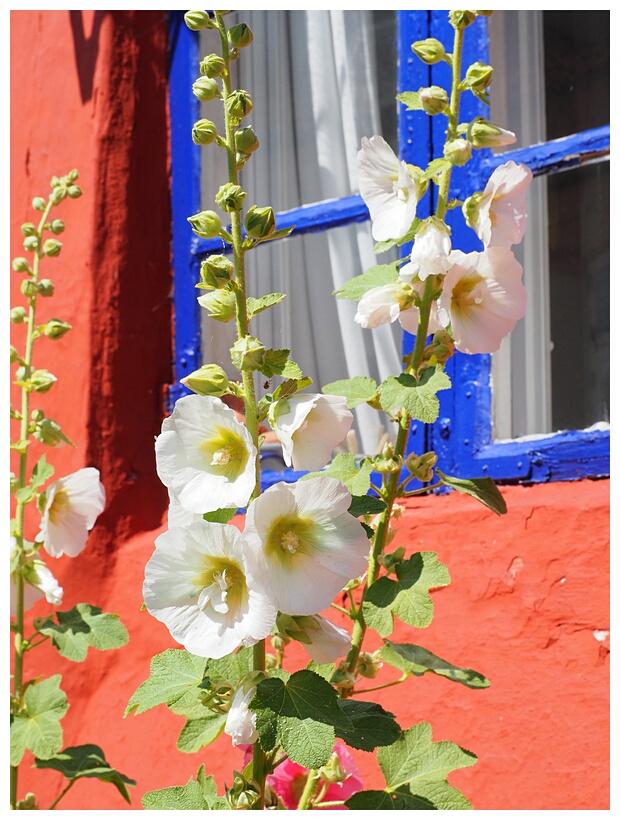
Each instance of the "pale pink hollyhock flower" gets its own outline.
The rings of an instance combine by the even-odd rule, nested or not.
[[[407,234],[416,216],[417,203],[423,192],[420,184],[412,174],[410,169],[404,161],[400,161],[386,141],[380,135],[362,139],[362,147],[358,154],[358,175],[361,196],[368,207],[372,221],[372,235],[377,242],[391,239],[398,240]]]
[[[34,560],[23,566],[24,590],[23,594],[24,606],[24,611],[28,610],[39,600],[44,597],[51,604],[57,606],[62,603],[63,590],[47,566],[42,561]],[[10,579],[10,613],[12,617],[16,617],[16,588],[15,573],[12,573]],[[14,536],[11,536],[11,554],[14,558],[17,550],[17,542]],[[32,544],[25,542],[26,549],[32,548]]]
[[[64,554],[74,558],[84,549],[89,533],[105,505],[105,490],[99,479],[99,471],[91,467],[83,468],[68,476],[57,480],[46,488],[46,503],[40,526],[40,530],[35,540],[42,543],[49,555],[59,558]]]
[[[296,470],[319,471],[331,460],[333,449],[344,440],[353,422],[353,415],[347,407],[345,398],[341,396],[316,394],[299,394],[277,401],[270,409],[270,421],[274,432],[282,445],[284,458],[286,465]]]
[[[452,255],[454,263],[444,280],[443,290],[438,303],[439,318],[444,327],[451,326],[456,348],[462,352],[471,354],[496,352],[505,336],[513,330],[516,323],[525,314],[526,292],[522,282],[522,268],[510,250],[502,247],[492,247],[483,252],[465,254],[455,250]]]
[[[287,759],[276,768],[272,774],[267,776],[267,781],[282,800],[287,809],[296,810],[307,781],[309,770]],[[350,752],[343,743],[337,741],[332,750],[338,757],[339,763],[345,774],[345,779],[339,783],[330,783],[323,798],[323,802],[344,801],[363,789],[363,783],[361,775]],[[330,810],[346,810],[346,806],[329,806]]]
[[[251,646],[268,636],[275,622],[277,611],[262,582],[251,574],[247,566],[242,535],[236,527],[201,520],[184,527],[171,528],[156,539],[156,549],[146,566],[143,593],[145,605],[150,613],[167,626],[173,638],[195,655],[208,658],[220,658],[232,652],[241,645]]]
[[[351,647],[351,637],[347,631],[337,626],[319,614],[311,616],[303,616],[303,628],[311,642],[301,644],[312,660],[320,664],[332,663],[347,654]]]
[[[354,319],[362,328],[371,329],[397,320],[401,312],[409,309],[413,305],[412,288],[400,280],[372,288],[363,295],[359,302]]]
[[[446,226],[441,223],[431,222],[424,225],[423,229],[415,235],[414,242],[410,257],[410,261],[399,270],[399,279],[411,285],[414,277],[423,282],[429,275],[443,275],[448,271],[452,263],[449,257],[451,250],[450,234]]]
[[[348,512],[352,496],[345,485],[336,479],[322,475],[292,484],[280,482],[269,488],[250,504],[247,511],[244,535],[248,565],[254,577],[265,579],[278,609],[285,614],[312,615],[328,607],[335,596],[351,579],[360,576],[366,569],[369,547],[368,538],[359,520]]]
[[[238,746],[252,744],[259,738],[256,729],[256,714],[249,709],[249,704],[256,692],[255,684],[246,690],[242,685],[235,693],[227,717],[224,729],[225,733],[231,736],[233,745]]]
[[[526,193],[533,177],[531,170],[525,165],[509,161],[496,169],[490,177],[479,201],[471,225],[486,247],[500,246],[505,247],[520,243],[525,232],[527,220],[526,205]]]

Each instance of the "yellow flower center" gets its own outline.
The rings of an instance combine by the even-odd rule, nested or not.
[[[63,513],[70,505],[70,501],[69,496],[66,490],[62,489],[55,493],[53,500],[48,513],[49,519],[52,524],[56,524],[59,517],[62,517]]]
[[[206,467],[210,473],[223,476],[230,481],[234,481],[243,473],[247,463],[249,455],[245,441],[238,433],[225,427],[218,427],[210,438],[202,443],[201,448],[205,456]]]
[[[461,278],[452,291],[452,306],[461,309],[465,309],[482,303],[484,299],[484,278],[473,270],[468,274]]]
[[[266,553],[272,558],[276,558],[286,565],[290,564],[296,554],[310,555],[315,554],[320,545],[316,524],[312,519],[300,517],[294,513],[276,518],[269,529],[265,543]]]
[[[203,611],[210,608],[224,615],[232,609],[235,613],[247,597],[247,586],[243,570],[233,561],[229,559],[206,556],[203,570],[194,580],[198,597],[197,604]]]

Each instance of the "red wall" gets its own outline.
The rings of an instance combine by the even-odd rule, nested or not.
[[[166,494],[155,474],[153,439],[160,429],[162,387],[171,381],[171,335],[166,78],[166,28],[162,12],[14,11],[11,15],[11,256],[22,255],[19,225],[34,218],[29,205],[32,195],[47,195],[50,177],[78,167],[83,198],[63,203],[57,213],[67,224],[62,255],[45,266],[58,291],[41,310],[41,317],[58,316],[75,327],[63,340],[38,344],[38,361],[60,379],[43,404],[78,446],[47,453],[61,476],[88,464],[100,468],[109,501],[82,556],[48,561],[65,589],[64,609],[82,600],[120,614],[130,633],[130,645],[118,651],[91,654],[83,665],[66,662],[47,646],[28,654],[27,675],[61,673],[71,707],[63,723],[66,745],[98,742],[114,767],[137,780],[132,808],[146,790],[185,783],[203,762],[222,786],[242,758],[225,736],[197,755],[184,755],[174,748],[183,720],[160,708],[124,720],[121,716],[132,693],[147,676],[151,656],[174,644],[164,627],[140,609],[143,569],[165,520]],[[430,497],[409,502],[397,538],[411,550],[435,550],[449,568],[453,584],[435,593],[436,619],[428,630],[402,630],[397,638],[421,644],[452,663],[482,671],[491,681],[490,689],[476,692],[430,675],[378,693],[404,727],[425,719],[432,723],[434,740],[453,740],[478,754],[479,764],[450,778],[481,809],[606,809],[609,804],[608,652],[609,610],[609,481],[601,480],[503,489],[510,513],[501,519],[463,496]],[[111,785],[80,780],[59,807],[127,809]],[[27,769],[20,776],[20,793],[33,789],[45,809],[61,789],[61,776]],[[379,785],[373,755],[355,754],[368,786]],[[18,275],[13,274],[12,304],[21,304]],[[44,615],[51,607],[41,602],[29,614]]]

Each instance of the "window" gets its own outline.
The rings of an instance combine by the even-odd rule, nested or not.
[[[539,481],[609,473],[609,433],[599,429],[538,436],[553,431],[557,419],[546,422],[547,430],[536,417],[527,421],[534,438],[499,441],[522,433],[512,419],[522,415],[516,404],[520,388],[509,359],[519,360],[513,348],[493,365],[497,399],[495,407],[511,407],[511,421],[493,431],[490,357],[456,355],[448,364],[455,390],[442,399],[440,418],[431,428],[413,424],[410,446],[418,452],[432,448],[439,453],[445,470],[464,477],[489,474],[498,479]],[[187,137],[200,112],[190,89],[197,74],[199,51],[197,37],[183,26],[181,13],[172,13],[172,55],[170,75],[172,130],[173,251],[175,272],[175,315],[176,383],[171,390],[171,401],[184,392],[177,380],[201,365],[200,317],[195,292],[200,255],[222,249],[194,237],[186,221],[187,214],[200,210],[200,150]],[[363,261],[372,245],[363,226],[368,214],[361,199],[343,188],[327,203],[313,202],[314,196],[298,192],[297,202],[281,197],[282,207],[296,209],[279,215],[278,226],[297,225],[293,238],[272,245],[274,255],[288,254],[297,242],[310,265],[316,257],[312,242],[319,230],[324,251],[335,231],[348,232],[350,246]],[[580,162],[582,158],[603,155],[609,152],[609,127],[589,128],[560,142],[520,148],[498,158],[487,152],[477,152],[475,160],[454,175],[456,187],[481,190],[493,168],[509,157],[526,162],[539,176]],[[428,67],[411,57],[410,43],[431,35],[448,42],[452,34],[444,12],[395,12],[375,13],[373,39],[381,35],[388,17],[397,16],[398,89],[415,89],[432,83],[447,84],[447,65]],[[431,119],[400,107],[398,115],[401,155],[408,161],[423,166],[442,149],[444,124],[441,117]],[[468,32],[466,61],[485,60],[486,20],[480,18]],[[366,360],[349,368],[349,376],[377,366],[381,356],[374,340],[364,339]],[[454,212],[454,245],[467,250],[474,249],[475,235],[458,223],[458,214]],[[483,112],[472,95],[464,95],[463,121]],[[360,263],[355,258],[344,278],[363,272],[373,261]],[[388,134],[390,106],[374,113]],[[604,259],[589,274],[598,281],[605,283]],[[289,28],[300,20],[289,18],[285,39],[299,33]],[[266,191],[263,198],[274,203],[278,196]],[[309,323],[308,332],[320,333],[320,328]],[[577,175],[590,169],[601,166],[580,166]],[[324,322],[324,306],[318,305],[319,318]],[[303,358],[293,342],[293,357]],[[604,304],[604,286],[596,309]],[[411,346],[411,337],[404,338],[405,350]],[[386,360],[388,372],[394,372],[392,353],[392,364]],[[319,385],[331,379],[317,375]],[[560,398],[555,403],[560,408],[567,403]],[[605,384],[604,367],[598,377]],[[380,99],[385,100],[388,92],[383,88]],[[347,376],[340,370],[333,379]],[[373,449],[372,443],[364,442],[365,449]],[[568,180],[569,173],[555,175]],[[596,406],[585,412],[599,413]],[[285,325],[276,330],[284,335]],[[537,399],[530,393],[530,405]],[[377,133],[377,128],[362,133]],[[499,374],[504,374],[504,389]]]

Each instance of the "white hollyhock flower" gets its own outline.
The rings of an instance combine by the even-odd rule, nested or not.
[[[24,565],[22,570],[24,583],[23,599],[25,611],[29,610],[37,601],[44,597],[51,604],[57,606],[62,603],[63,590],[49,569],[42,561],[34,560]],[[10,613],[12,617],[16,617],[16,609],[17,605],[15,573],[12,573],[10,579]],[[17,542],[14,536],[11,536],[11,557],[15,556],[17,549]],[[32,548],[32,544],[25,542],[26,549]]]
[[[245,507],[256,483],[255,467],[256,449],[246,428],[238,422],[234,412],[219,399],[210,396],[190,395],[179,399],[171,416],[165,419],[155,445],[157,469],[160,479],[187,511],[201,514],[222,508]]]
[[[400,161],[386,141],[380,135],[362,139],[362,147],[358,154],[358,173],[360,193],[370,212],[373,238],[377,241],[393,239],[398,240],[407,234],[416,216],[417,203],[424,191],[405,162]]]
[[[146,566],[143,588],[144,601],[149,612],[167,626],[172,636],[190,652],[201,657],[220,658],[232,652],[240,645],[250,646],[268,636],[277,616],[276,607],[265,591],[264,585],[248,571],[241,534],[234,526],[212,523],[201,520],[184,527],[170,529],[157,538],[155,551]]]
[[[413,290],[410,285],[400,280],[372,288],[363,295],[359,302],[354,320],[364,328],[372,329],[384,324],[393,322],[400,317],[401,312],[410,309],[413,304]]]
[[[445,328],[451,325],[456,349],[469,354],[495,352],[504,336],[512,331],[516,323],[525,314],[526,292],[522,282],[522,268],[510,250],[502,247],[492,247],[481,253],[475,252],[467,254],[455,250],[452,255],[454,263],[444,280],[443,291],[439,299],[439,318]]]
[[[99,514],[103,511],[105,504],[105,490],[99,478],[99,472],[96,468],[88,467],[79,470],[50,484],[46,490],[46,504],[40,526],[40,531],[35,540],[42,543],[49,555],[59,558],[64,554],[75,558],[84,548],[90,531],[93,527]]]
[[[526,205],[526,193],[533,177],[531,170],[523,164],[518,164],[511,160],[494,170],[479,200],[470,223],[486,247],[500,246],[505,247],[520,243],[525,232],[527,220]]]
[[[449,258],[451,251],[451,243],[449,231],[443,223],[432,222],[424,225],[423,229],[415,235],[414,242],[409,262],[400,269],[398,278],[411,285],[414,277],[423,282],[430,275],[443,275],[448,271],[452,263]]]
[[[248,505],[244,534],[249,564],[255,577],[268,579],[273,597],[279,610],[285,614],[311,615],[325,608],[350,579],[360,576],[366,569],[369,546],[368,538],[358,519],[348,513],[352,495],[342,482],[327,476],[320,476],[293,484],[277,483]]]
[[[203,518],[202,514],[196,513],[189,511],[183,507],[176,496],[173,491],[169,489],[169,497],[170,501],[168,511],[168,530],[177,527],[183,527],[200,520]]]
[[[225,724],[224,732],[231,736],[234,746],[252,744],[259,738],[256,728],[256,714],[248,708],[250,703],[256,692],[256,686],[250,686],[246,692],[243,685],[235,692]]]
[[[303,627],[312,643],[303,643],[302,645],[312,660],[319,664],[331,663],[344,656],[348,653],[351,647],[351,638],[347,631],[337,626],[319,614],[311,616],[305,616],[303,620]]]
[[[329,462],[334,448],[344,440],[353,422],[353,415],[347,407],[346,400],[343,396],[315,394],[298,394],[274,403],[270,409],[270,422],[274,432],[282,445],[285,464],[296,470],[319,471]]]

